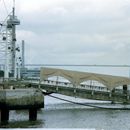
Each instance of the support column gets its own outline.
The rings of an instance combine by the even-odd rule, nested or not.
[[[8,122],[9,118],[9,110],[7,109],[1,109],[0,111],[2,112],[0,114],[1,122]]]
[[[30,108],[29,111],[29,120],[32,121],[36,121],[37,119],[37,109],[35,108]]]

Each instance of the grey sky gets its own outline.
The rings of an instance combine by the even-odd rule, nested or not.
[[[130,59],[129,61],[130,53],[130,0],[16,0],[16,9],[18,18],[21,20],[21,25],[17,29],[17,38],[19,43],[23,38],[26,43],[26,63],[33,63],[35,64],[40,63],[47,64],[45,63],[62,64],[130,64]],[[13,3],[8,3],[8,0],[4,0],[7,4],[8,10],[12,10],[10,5]],[[3,9],[1,7],[0,11]]]

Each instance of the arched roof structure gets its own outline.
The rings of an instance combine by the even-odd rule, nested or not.
[[[94,80],[98,81],[103,84],[109,89],[111,90],[116,87],[126,85],[130,85],[130,78],[118,76],[107,75],[94,73],[83,72],[68,70],[60,69],[52,68],[48,68],[42,67],[40,71],[40,79],[41,81],[53,76],[60,76],[65,78],[71,82],[74,86],[76,86],[85,81],[90,80]]]

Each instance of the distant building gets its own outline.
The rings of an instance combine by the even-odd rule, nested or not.
[[[23,68],[25,69],[21,69],[21,77],[24,78],[40,78],[40,69],[31,69]]]

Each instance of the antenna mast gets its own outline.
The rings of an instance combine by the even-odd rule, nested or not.
[[[13,8],[15,8],[15,0],[13,0]]]

